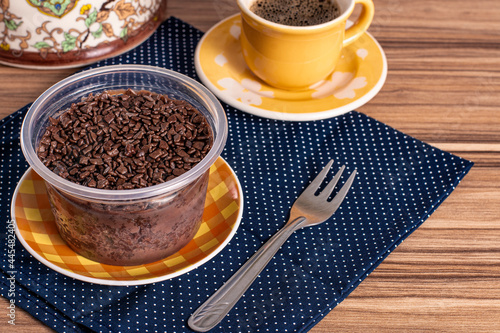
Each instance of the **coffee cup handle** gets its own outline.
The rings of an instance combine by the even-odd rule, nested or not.
[[[352,43],[364,34],[370,25],[373,19],[374,15],[374,5],[372,0],[355,0],[355,4],[362,4],[362,10],[360,15],[355,23],[345,31],[345,35],[343,43],[344,47]]]

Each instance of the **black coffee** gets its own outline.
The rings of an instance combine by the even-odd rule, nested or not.
[[[256,0],[250,5],[250,10],[259,16],[269,21],[284,25],[295,26],[308,26],[320,24],[330,21],[340,16],[340,9],[335,0]]]

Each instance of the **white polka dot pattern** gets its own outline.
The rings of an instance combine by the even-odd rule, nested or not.
[[[230,134],[223,156],[239,177],[244,193],[246,205],[240,229],[225,249],[209,263],[178,278],[150,285],[131,287],[112,287],[89,284],[55,273],[35,260],[18,244],[16,248],[16,305],[25,309],[48,326],[59,332],[191,332],[186,325],[187,318],[208,297],[266,240],[283,225],[292,202],[310,180],[331,157],[335,160],[334,169],[345,163],[348,173],[357,168],[358,176],[344,203],[330,220],[319,226],[298,231],[287,242],[236,306],[214,332],[305,332],[345,298],[390,252],[425,220],[451,192],[472,166],[469,162],[420,142],[360,113],[352,112],[336,118],[313,122],[294,123],[260,118],[236,110],[226,105]],[[169,18],[149,40],[136,49],[121,56],[101,62],[95,66],[125,63],[139,63],[165,67],[196,78],[192,56],[201,32],[174,18]],[[28,167],[19,148],[19,130],[27,106],[0,122],[1,133],[0,152],[2,159],[0,185],[2,217],[9,216],[10,199],[17,182]],[[6,298],[9,286],[7,278],[0,279],[1,294]],[[7,251],[1,251],[2,272],[8,271]]]

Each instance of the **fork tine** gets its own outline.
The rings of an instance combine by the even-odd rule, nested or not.
[[[332,192],[345,169],[345,165],[341,167],[341,168],[335,175],[333,178],[324,189],[318,196],[319,199],[324,200],[326,201]]]
[[[330,211],[335,212],[338,208],[344,199],[352,184],[357,173],[357,169],[355,169],[345,183],[332,200],[329,205],[329,207]]]
[[[315,178],[306,188],[302,193],[301,196],[304,195],[314,195],[318,188],[324,180],[325,177],[329,171],[333,163],[333,159],[332,158],[322,170]]]

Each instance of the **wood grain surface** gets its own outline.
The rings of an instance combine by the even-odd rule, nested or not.
[[[500,332],[500,0],[418,0],[374,0],[376,9],[375,19],[369,30],[381,44],[386,53],[389,67],[387,80],[379,95],[358,110],[411,136],[475,162],[475,166],[450,196],[425,223],[405,241],[344,301],[310,331],[316,333],[345,332]],[[37,71],[0,66],[0,113],[3,118],[36,98],[51,85],[73,73],[76,69]],[[238,12],[235,0],[168,0],[168,14],[179,18],[204,31],[225,17]],[[51,332],[51,330],[22,310],[17,308],[15,328],[7,324],[6,299],[0,298],[0,332]]]

